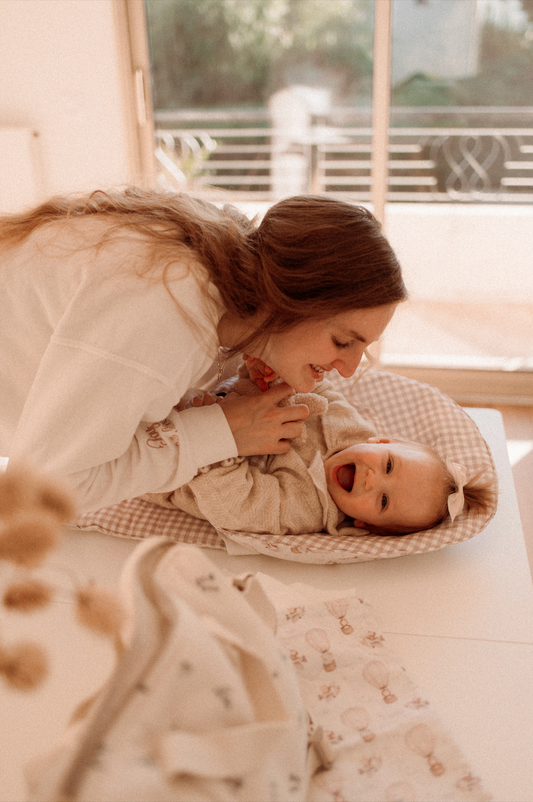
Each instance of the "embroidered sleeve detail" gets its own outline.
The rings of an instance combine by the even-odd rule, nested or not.
[[[179,436],[173,422],[166,418],[165,420],[153,423],[146,427],[146,433],[148,436],[147,445],[152,448],[162,448],[166,447],[169,441],[173,442],[176,447],[179,447]],[[168,439],[164,439],[161,435],[161,432],[167,433],[173,431],[173,434],[168,435]]]

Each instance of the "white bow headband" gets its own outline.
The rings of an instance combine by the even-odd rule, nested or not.
[[[465,467],[446,458],[446,466],[453,478],[456,486],[455,492],[449,495],[447,502],[449,514],[452,522],[463,511],[464,505],[464,491],[463,489],[467,479],[467,472]]]

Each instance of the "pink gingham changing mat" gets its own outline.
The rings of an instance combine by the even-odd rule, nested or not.
[[[432,529],[401,536],[353,535],[353,527],[345,527],[339,536],[316,533],[286,536],[217,530],[209,523],[192,517],[181,511],[155,506],[138,497],[82,516],[77,523],[77,529],[98,531],[120,537],[142,539],[153,536],[164,536],[180,542],[213,548],[235,547],[249,553],[256,552],[291,561],[321,564],[348,563],[401,556],[436,550],[471,538],[483,530],[496,511],[496,506],[483,513],[471,511],[460,515],[453,523],[448,519]],[[358,372],[355,379],[332,379],[335,386],[381,434],[421,441],[431,446],[444,458],[448,457],[464,465],[470,477],[483,471],[497,489],[497,474],[491,453],[476,425],[465,411],[447,396],[435,388],[391,373],[371,369]]]

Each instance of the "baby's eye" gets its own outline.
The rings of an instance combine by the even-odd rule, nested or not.
[[[382,510],[383,509],[387,506],[388,502],[388,498],[385,493],[384,495],[383,493],[381,502],[382,506]]]
[[[387,462],[386,472],[387,474],[391,472],[392,468],[392,461],[389,459]]]
[[[350,343],[351,342],[340,342],[336,337],[332,337],[333,344],[338,348],[344,349],[345,348],[349,347]]]

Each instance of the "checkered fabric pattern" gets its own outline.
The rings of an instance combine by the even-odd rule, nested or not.
[[[397,375],[371,369],[358,371],[354,379],[332,379],[335,386],[382,435],[421,441],[434,448],[444,459],[447,457],[466,466],[469,477],[484,471],[497,490],[497,474],[490,451],[476,425],[463,409],[443,393],[429,386]],[[483,530],[496,511],[496,506],[485,513],[467,512],[459,516],[453,523],[448,519],[432,529],[402,536],[354,535],[353,527],[347,527],[336,537],[321,533],[287,536],[262,535],[246,532],[219,532],[235,542],[261,553],[286,560],[322,564],[335,564],[374,560],[431,551],[469,539]],[[169,537],[177,541],[215,548],[225,548],[224,542],[213,526],[179,511],[155,506],[140,499],[132,499],[99,511],[85,514],[77,523],[79,529],[95,529],[108,534],[139,539],[157,535]]]
[[[154,536],[162,536],[171,538],[179,542],[214,548],[225,548],[224,542],[217,534],[213,526],[206,521],[195,518],[182,511],[163,508],[139,498],[133,498],[100,510],[82,515],[76,523],[76,528],[87,530],[94,530],[124,538],[144,539]]]

